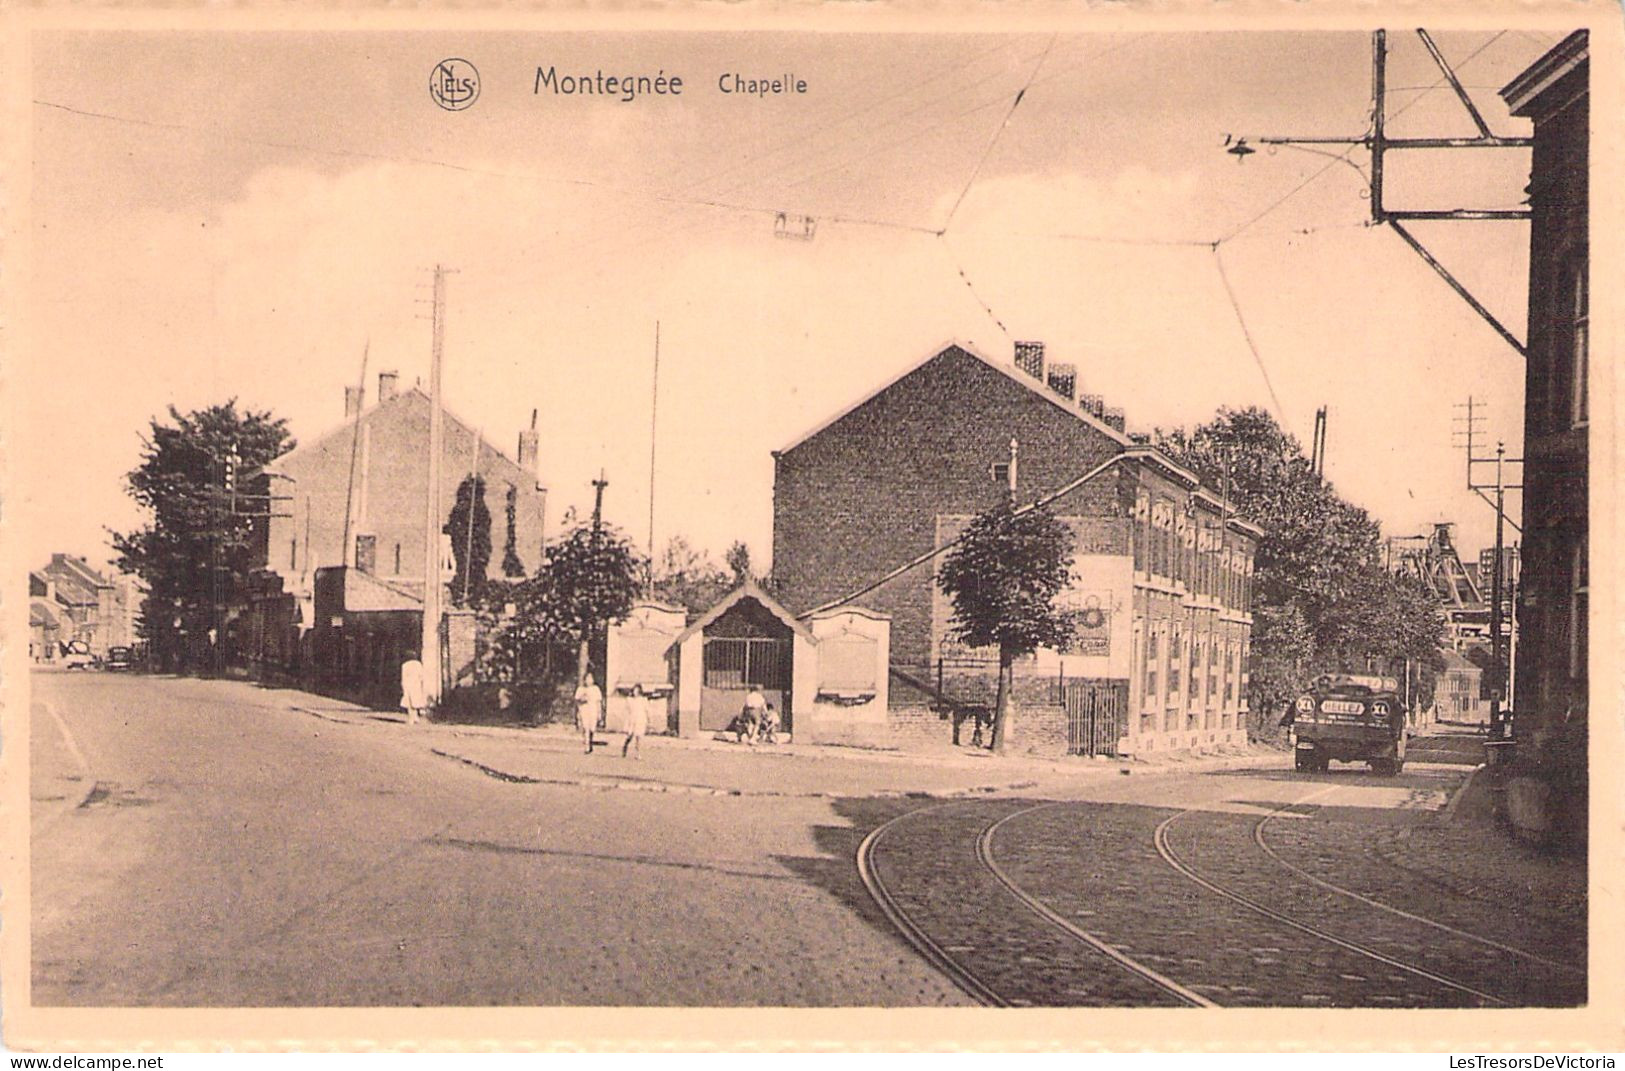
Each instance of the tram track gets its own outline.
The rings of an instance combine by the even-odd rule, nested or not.
[[[1154,841],[1157,852],[1171,868],[1195,884],[1212,893],[1286,927],[1364,958],[1473,998],[1491,1006],[1506,1006],[1507,1002],[1499,997],[1460,980],[1396,956],[1390,955],[1361,942],[1344,937],[1275,909],[1197,869],[1173,847],[1168,832],[1175,824],[1191,815],[1203,813],[1204,808],[1189,808],[1166,818],[1155,828]],[[1266,821],[1331,790],[1327,789],[1312,794],[1294,803],[1280,807],[1265,816]],[[1350,892],[1329,883],[1316,880],[1331,891],[1341,894]],[[1255,841],[1258,827],[1254,826]]]
[[[1579,978],[1586,977],[1586,970],[1529,951],[1386,903],[1318,876],[1286,859],[1269,844],[1265,836],[1265,828],[1293,806],[1301,805],[1317,793],[1295,804],[1280,808],[1261,817],[1253,829],[1253,839],[1263,853],[1282,868],[1321,888],[1391,915],[1470,942]]]
[[[982,872],[1029,914],[1030,924],[1051,942],[1062,939],[1067,947],[1084,949],[1090,955],[1070,966],[1071,972],[1102,988],[1080,1000],[1060,1003],[1124,1004],[1122,985],[1136,991],[1133,1005],[1158,1004],[1213,1007],[1217,1004],[1117,949],[1104,940],[1068,921],[1020,886],[999,865],[992,852],[992,836],[1006,820],[1052,805],[1042,804],[983,821],[975,840],[975,859]],[[971,998],[993,1008],[1040,1002],[1014,999],[1009,986],[987,978],[966,961],[969,947],[959,942],[977,938],[963,934],[946,937],[932,934],[926,921],[910,911],[885,878],[879,863],[886,840],[905,824],[953,808],[972,809],[978,804],[956,801],[903,813],[873,829],[860,844],[855,857],[860,878],[882,913],[911,946]],[[1123,976],[1114,986],[1110,978],[1101,982],[1099,966]]]
[[[858,848],[856,863],[864,886],[890,924],[916,951],[976,1002],[996,1007],[1038,1004],[1223,1007],[1235,1002],[1271,1005],[1296,1003],[1328,979],[1336,996],[1312,999],[1358,1002],[1350,1006],[1522,1006],[1525,994],[1536,1001],[1586,977],[1580,968],[1376,899],[1315,872],[1286,858],[1266,837],[1272,822],[1334,790],[1334,785],[1275,808],[1250,824],[1209,805],[1188,807],[1150,827],[1150,819],[1125,812],[1072,827],[1063,813],[1044,819],[1040,812],[1078,806],[1073,802],[954,801],[904,812],[870,831]],[[1246,870],[1250,856],[1312,888],[1318,911],[1339,900],[1352,912],[1327,921],[1280,909],[1258,892],[1276,880]],[[1481,969],[1486,956],[1509,957],[1532,972],[1530,980],[1505,992],[1479,979],[1502,976]],[[1233,922],[1209,933],[1199,923],[1168,933],[1169,917],[1208,920],[1195,895],[1222,898]],[[998,851],[1018,821],[1036,817],[1011,865]],[[1275,943],[1296,948],[1281,965],[1255,969],[1244,957],[1279,950],[1256,947]],[[1191,893],[1177,894],[1153,876],[1159,867],[1185,878]],[[1202,814],[1224,817],[1229,823],[1182,829]],[[1074,859],[1087,888],[1061,872]],[[932,884],[958,880],[960,892],[932,891]],[[1269,940],[1270,930],[1300,935],[1285,942]],[[951,909],[941,906],[957,895],[972,900]],[[1381,967],[1376,973],[1352,965],[1362,961]],[[993,893],[1018,912],[998,909]],[[1147,932],[1139,918],[1165,929]],[[1238,855],[1243,842],[1257,851]],[[1128,899],[1106,900],[1114,890]],[[985,932],[996,923],[1004,935]],[[1104,857],[1119,865],[1101,868]]]

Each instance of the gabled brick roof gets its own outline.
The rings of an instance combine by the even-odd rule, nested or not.
[[[292,449],[272,460],[257,471],[278,472],[285,462],[308,451],[313,451],[350,430],[356,424],[353,415],[311,440],[302,440]],[[495,445],[479,431],[448,408],[442,406],[442,412],[449,427],[469,436],[477,436],[482,444],[482,451],[513,468],[524,471],[520,465],[504,451]],[[363,410],[362,419],[365,423],[386,408],[403,404],[409,399],[415,399],[427,407],[430,398],[420,387],[414,386],[398,392],[394,397]],[[538,490],[545,490],[538,480]],[[257,472],[245,474],[252,477]]]
[[[873,391],[802,434],[774,454],[788,453],[803,443],[826,430],[859,408],[888,391],[900,381],[941,357],[953,353],[978,361],[1103,435],[1123,446],[1134,445],[1129,437],[1051,390],[1044,384],[1009,365],[985,356],[963,343],[952,341],[935,349],[927,356]]]

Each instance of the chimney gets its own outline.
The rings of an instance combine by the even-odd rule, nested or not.
[[[1074,400],[1077,384],[1077,370],[1074,364],[1057,362],[1049,367],[1047,374],[1047,382],[1050,389],[1070,403]]]
[[[1108,407],[1103,410],[1101,420],[1119,433],[1126,433],[1126,414],[1124,409],[1120,407]]]
[[[1102,419],[1104,408],[1104,401],[1102,395],[1092,394],[1080,395],[1078,400],[1079,408],[1097,419]]]
[[[533,476],[538,475],[539,434],[536,429],[537,419],[537,410],[533,409],[529,429],[520,431],[518,439],[518,455],[517,460],[520,467]]]
[[[1040,382],[1044,382],[1044,342],[1019,341],[1014,344],[1014,363],[1019,370]]]
[[[345,418],[356,416],[362,408],[364,399],[364,393],[363,388],[355,386],[345,386]]]
[[[378,403],[388,402],[398,394],[399,374],[395,369],[379,372],[378,383]]]

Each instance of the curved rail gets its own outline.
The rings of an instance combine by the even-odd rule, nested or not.
[[[949,804],[905,812],[875,828],[861,841],[856,854],[857,868],[861,879],[872,897],[890,922],[921,955],[968,995],[982,1004],[995,1007],[1009,1007],[1007,1001],[949,955],[903,912],[874,869],[872,855],[883,836],[902,820],[925,811],[936,810]]]
[[[1205,1007],[1220,1007],[1217,1003],[1186,987],[1121,952],[1098,937],[1080,928],[1022,889],[997,863],[992,851],[992,840],[998,829],[1012,819],[1058,805],[1053,802],[1014,812],[989,825],[978,838],[976,848],[977,859],[987,868],[1006,890],[1033,913],[1113,961],[1126,970],[1148,981],[1192,1006]]]
[[[1168,865],[1194,883],[1214,893],[1284,925],[1362,956],[1502,1007],[1506,1003],[1494,996],[1458,981],[1403,961],[1309,925],[1210,880],[1181,859],[1168,842],[1167,830],[1177,820],[1198,810],[1187,809],[1167,818],[1157,826],[1154,835],[1154,847]]]
[[[1285,811],[1284,807],[1263,816],[1254,827],[1254,839],[1260,849],[1280,866],[1321,888],[1397,916],[1476,943],[1555,969],[1582,977],[1586,977],[1586,971],[1569,964],[1547,958],[1446,924],[1390,905],[1328,881],[1290,862],[1278,854],[1265,840],[1264,831],[1267,824]]]

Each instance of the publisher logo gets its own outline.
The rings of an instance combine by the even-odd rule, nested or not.
[[[474,103],[480,92],[480,83],[478,71],[469,61],[458,58],[449,58],[438,63],[432,71],[430,83],[430,96],[440,108],[453,111],[466,109]]]

